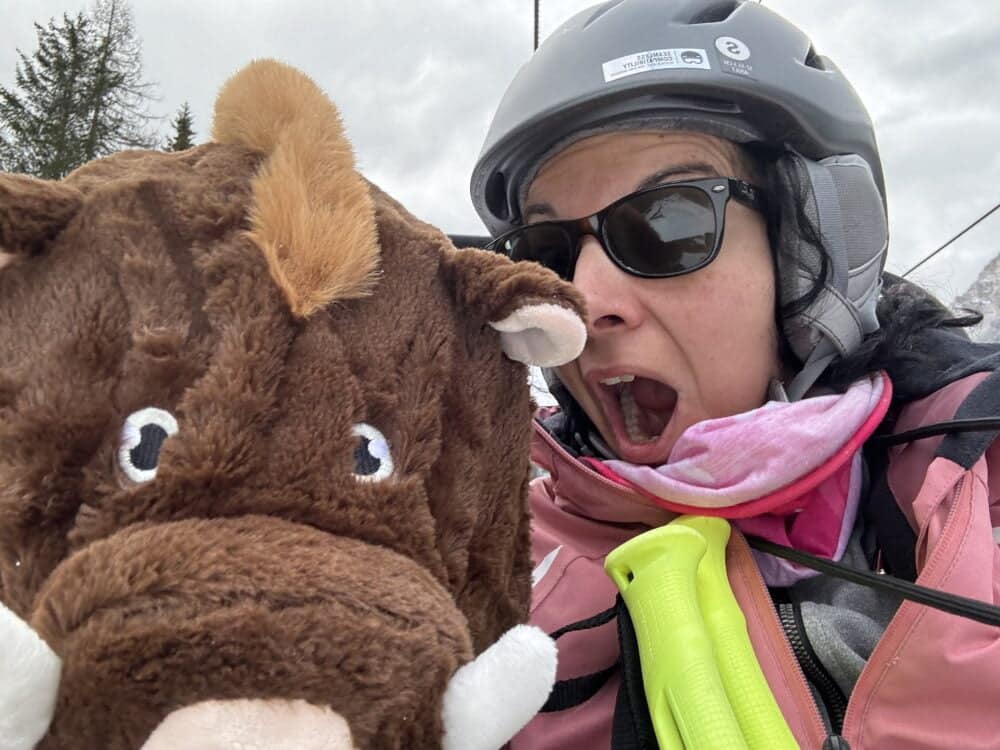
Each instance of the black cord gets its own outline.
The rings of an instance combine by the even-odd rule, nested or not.
[[[911,442],[929,437],[954,433],[1000,430],[1000,418],[995,417],[979,418],[954,420],[929,425],[896,434],[875,436],[869,441],[881,447],[888,447]]]
[[[1000,607],[978,600],[944,592],[899,579],[887,574],[878,574],[854,568],[755,537],[746,537],[750,546],[762,552],[786,559],[822,573],[869,587],[889,592],[908,600],[988,625],[1000,627]]]

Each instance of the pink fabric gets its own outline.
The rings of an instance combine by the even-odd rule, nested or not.
[[[667,463],[658,467],[641,466],[618,460],[588,462],[608,479],[633,488],[674,511],[731,518],[746,533],[837,561],[844,553],[856,516],[862,480],[860,447],[884,417],[891,400],[891,383],[885,375],[879,374],[855,384],[843,394],[807,398],[797,402],[771,402],[747,413],[694,424],[678,440]],[[817,573],[767,554],[755,554],[767,585],[787,586]]]
[[[806,398],[796,402],[770,402],[746,413],[695,423],[682,434],[673,448],[666,463],[657,467],[638,465],[619,460],[604,460],[604,465],[623,480],[668,503],[701,509],[726,509],[771,495],[807,476],[828,462],[861,431],[874,431],[888,407],[888,399],[882,400],[883,393],[891,393],[887,376],[880,374],[856,383],[844,393]],[[851,453],[838,466],[854,457]]]
[[[802,497],[801,512],[785,515],[769,514],[732,521],[746,534],[762,538],[836,561],[840,561],[846,549],[857,515],[863,475],[861,454],[858,450],[850,463]],[[767,586],[786,587],[818,573],[786,560],[754,550],[753,554]]]

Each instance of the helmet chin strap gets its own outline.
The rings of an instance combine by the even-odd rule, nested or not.
[[[840,353],[829,339],[824,339],[812,352],[803,367],[786,388],[787,397],[789,401],[797,401],[804,397],[809,390]]]
[[[827,285],[810,307],[799,316],[798,326],[807,320],[808,334],[816,343],[806,357],[802,368],[787,387],[786,391],[790,401],[797,401],[804,397],[835,359],[848,355],[859,347],[868,331],[855,306],[835,289]]]

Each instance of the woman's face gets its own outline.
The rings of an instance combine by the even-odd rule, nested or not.
[[[726,209],[723,245],[716,259],[706,267],[686,275],[661,279],[644,279],[624,273],[606,255],[596,237],[584,237],[572,280],[587,302],[588,343],[578,359],[558,370],[559,376],[613,449],[622,459],[639,464],[665,463],[675,442],[687,427],[700,421],[744,412],[764,404],[770,381],[780,373],[775,320],[775,286],[773,264],[763,216],[731,199]],[[715,176],[736,177],[752,182],[748,161],[734,144],[711,136],[685,132],[632,132],[596,136],[577,142],[547,162],[530,185],[525,204],[525,223],[589,215],[637,189],[667,182]],[[634,376],[633,382],[614,382],[623,376]]]

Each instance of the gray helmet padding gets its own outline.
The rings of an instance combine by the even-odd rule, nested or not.
[[[782,219],[776,247],[780,302],[784,305],[801,298],[813,287],[822,272],[821,249],[806,240],[799,222],[797,203],[818,231],[829,261],[827,278],[818,295],[807,308],[783,320],[784,333],[795,355],[806,365],[847,355],[857,348],[865,336],[879,329],[876,311],[888,241],[887,222],[881,196],[869,165],[858,155],[833,156],[816,162],[794,154],[787,154],[776,162],[779,183],[795,187],[780,198]],[[822,371],[820,367],[810,383],[803,382],[816,368],[807,366],[789,389],[790,398],[801,397]]]

